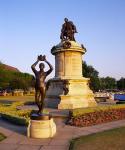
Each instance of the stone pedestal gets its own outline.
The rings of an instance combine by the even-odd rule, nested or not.
[[[31,138],[49,138],[53,137],[56,133],[56,126],[53,120],[53,118],[49,118],[51,119],[39,120],[41,119],[37,120],[32,120],[32,118],[29,122],[29,124],[27,130],[27,136]]]
[[[51,52],[54,56],[55,54],[55,77],[52,79],[48,81],[48,86],[47,84],[48,89],[46,94],[45,105],[48,107],[56,108],[61,109],[71,109],[85,107],[91,107],[96,106],[96,103],[94,99],[94,95],[92,91],[90,90],[88,82],[89,82],[89,79],[87,78],[82,77],[82,56],[85,52],[85,48],[81,47],[77,42],[73,41],[64,41],[57,45],[52,48]]]

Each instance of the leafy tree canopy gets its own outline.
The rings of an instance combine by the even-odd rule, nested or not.
[[[100,87],[99,76],[98,78],[99,73],[93,66],[87,65],[88,64],[84,61],[83,63],[82,61],[82,73],[84,77],[89,78],[90,78],[90,88],[95,91],[98,91]]]
[[[0,63],[0,88],[5,89],[9,88],[12,89],[22,89],[26,90],[30,87],[32,87],[34,83],[34,79],[33,75],[27,74],[29,73],[24,73],[12,70],[10,70],[6,69],[2,63]]]

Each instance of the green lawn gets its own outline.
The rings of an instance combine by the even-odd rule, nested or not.
[[[83,136],[72,140],[70,145],[70,149],[68,150],[125,150],[125,127],[121,127],[121,128],[114,129],[98,133],[86,136]]]
[[[30,102],[30,103],[33,102],[34,102],[34,96],[0,96],[0,113],[3,119],[5,119],[11,122],[12,123],[20,125],[26,125],[28,124],[30,115],[32,110],[30,109],[23,110],[19,110],[18,111],[17,106],[20,106]]]
[[[1,132],[0,135],[0,141],[1,141],[6,138]]]
[[[34,101],[35,100],[34,96],[0,96],[0,101],[6,100],[7,101]]]

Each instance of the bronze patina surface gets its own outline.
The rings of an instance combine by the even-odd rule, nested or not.
[[[52,72],[53,68],[51,64],[46,60],[46,56],[44,55],[45,56],[40,55],[39,57],[38,55],[37,61],[31,66],[33,73],[34,71],[36,81],[35,84],[35,101],[39,109],[37,113],[40,114],[42,114],[44,106],[44,100],[46,91],[45,80],[48,75]],[[44,63],[40,63],[39,66],[40,70],[39,71],[35,70],[37,69],[35,68],[38,63],[39,62],[42,61],[48,64],[49,68],[49,70],[45,72],[44,70],[45,66]]]
[[[72,21],[69,21],[66,17],[64,20],[65,22],[62,26],[60,38],[63,42],[63,40],[68,40],[75,41],[75,39],[74,34],[78,32],[77,31],[76,27]]]

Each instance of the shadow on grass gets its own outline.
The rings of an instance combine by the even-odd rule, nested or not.
[[[17,133],[24,135],[26,135],[27,128],[28,127],[24,126],[15,125],[5,120],[3,120],[0,116],[0,127],[4,128]]]

